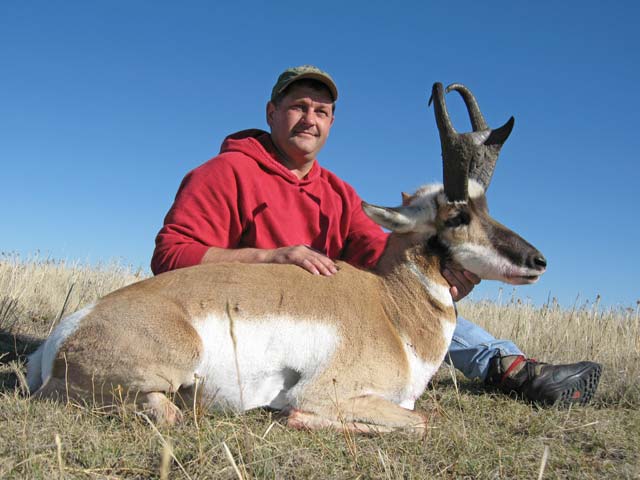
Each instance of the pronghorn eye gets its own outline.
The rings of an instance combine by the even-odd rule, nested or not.
[[[463,225],[467,225],[470,221],[470,217],[467,211],[461,211],[455,216],[446,220],[444,225],[450,228],[454,228]]]

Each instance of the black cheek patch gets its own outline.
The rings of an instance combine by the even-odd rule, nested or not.
[[[470,222],[470,215],[468,211],[462,210],[453,217],[446,219],[444,223],[446,227],[453,228],[463,225],[468,225]]]
[[[440,239],[438,235],[436,235],[429,238],[425,244],[425,248],[428,254],[434,254],[438,256],[442,259],[450,258],[450,253],[449,249]]]

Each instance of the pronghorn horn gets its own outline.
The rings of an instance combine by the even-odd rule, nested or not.
[[[468,166],[468,174],[464,183],[468,182],[467,177],[476,180],[486,191],[490,183],[501,148],[511,132],[514,124],[513,116],[501,127],[494,130],[489,128],[479,108],[477,101],[469,89],[461,84],[452,84],[447,87],[446,92],[454,90],[460,93],[466,105],[472,125],[473,131],[462,134],[447,134],[447,132],[455,131],[452,126],[446,129],[444,137],[440,124],[451,123],[447,114],[446,122],[438,121],[438,113],[436,104],[436,119],[440,133],[445,169],[445,193],[450,201],[465,201],[467,190],[466,185],[463,192],[459,186],[447,188],[447,169],[450,175],[454,175],[460,167],[446,166],[450,162]],[[444,106],[444,94],[440,85],[440,100]],[[460,198],[462,193],[466,194],[464,198]],[[434,84],[434,95],[437,88]],[[447,144],[445,150],[445,139]],[[447,159],[451,156],[452,160]]]
[[[469,165],[472,156],[468,138],[465,142],[465,136],[457,133],[450,120],[444,98],[444,89],[442,83],[438,82],[433,85],[431,97],[428,102],[430,106],[433,100],[436,122],[439,132],[441,144],[443,163],[443,180],[445,195],[450,202],[465,202],[468,198],[468,187]]]
[[[513,116],[500,128],[493,130],[489,128],[481,112],[475,97],[465,85],[455,83],[448,86],[446,90],[447,93],[453,90],[457,91],[462,97],[467,108],[472,126],[473,132],[462,135],[471,137],[471,142],[475,147],[472,153],[469,169],[469,178],[476,180],[486,191],[490,183],[501,148],[511,132],[514,124]]]
[[[446,94],[453,90],[458,91],[462,97],[467,108],[472,126],[473,131],[476,131],[488,129],[486,122],[480,110],[477,102],[474,96],[468,88],[463,85],[458,83],[454,83],[449,85],[446,89]]]
[[[491,181],[500,150],[514,127],[514,117],[510,117],[510,119],[502,126],[494,130],[484,130],[488,134],[483,143],[478,146],[478,151],[471,161],[469,177],[477,181],[483,188],[486,191]]]

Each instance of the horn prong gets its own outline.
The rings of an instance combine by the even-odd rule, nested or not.
[[[500,145],[504,144],[511,133],[513,129],[515,120],[512,115],[506,123],[499,128],[491,130],[491,134],[487,140],[486,139],[485,145],[500,144]]]
[[[469,176],[480,183],[486,192],[492,178],[501,148],[509,136],[513,128],[515,121],[513,115],[506,123],[497,129],[484,131],[489,134],[486,139],[480,147],[482,150],[482,155],[472,161]]]

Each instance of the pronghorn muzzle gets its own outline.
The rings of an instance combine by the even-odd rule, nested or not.
[[[505,270],[505,278],[499,279],[508,283],[517,284],[523,284],[534,283],[546,271],[547,261],[541,252],[520,236],[506,227],[496,222],[490,232],[491,244],[499,255],[509,260],[511,267]]]

